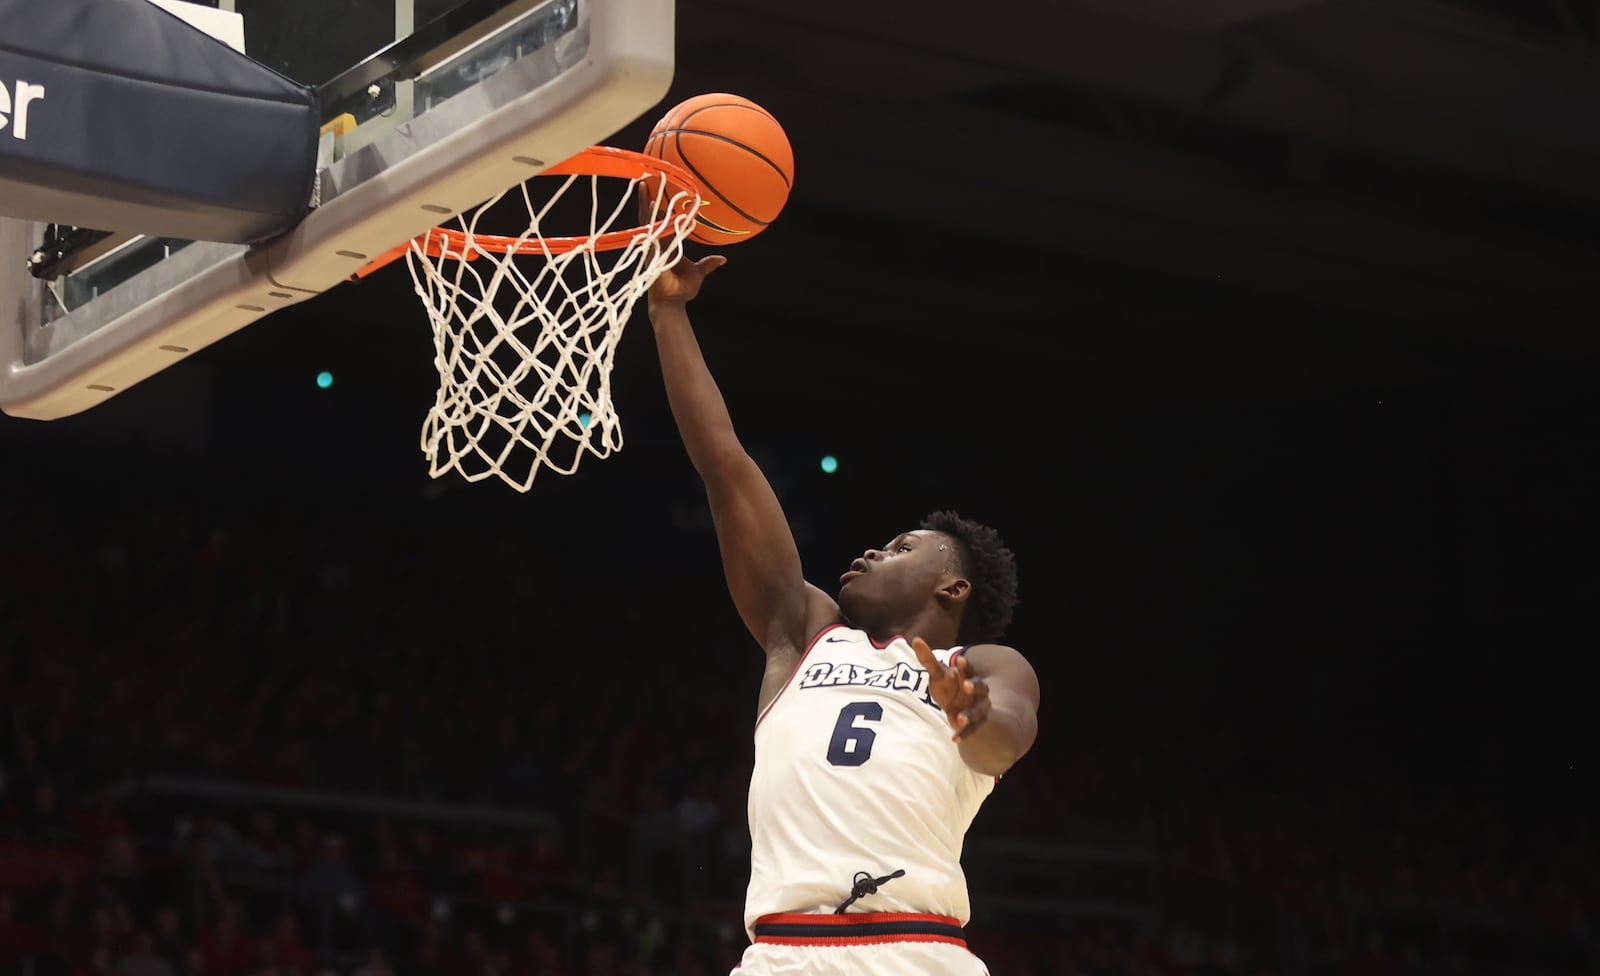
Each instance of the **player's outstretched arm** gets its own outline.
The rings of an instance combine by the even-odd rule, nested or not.
[[[1040,697],[1039,684],[1033,668],[1021,654],[1011,647],[994,644],[974,645],[955,658],[950,667],[941,664],[921,637],[912,639],[912,648],[930,677],[930,696],[946,713],[964,761],[973,770],[988,775],[1001,776],[1032,747],[1037,735],[1037,713]]]
[[[806,584],[796,543],[774,490],[738,439],[723,398],[705,362],[685,308],[698,293],[706,277],[726,261],[718,255],[695,261],[685,258],[658,278],[649,291],[648,307],[670,407],[689,458],[704,482],[730,593],[746,627],[770,657],[797,655],[810,635],[811,617],[824,609],[811,604],[832,600]]]

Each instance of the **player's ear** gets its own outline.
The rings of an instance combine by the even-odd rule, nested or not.
[[[971,582],[964,577],[947,574],[941,578],[937,591],[938,598],[943,606],[956,606],[965,602],[971,594]]]

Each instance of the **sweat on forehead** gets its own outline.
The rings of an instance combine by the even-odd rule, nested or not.
[[[953,551],[954,547],[949,538],[943,534],[934,530],[920,529],[903,534],[900,538],[917,538],[929,541],[937,540],[937,551],[952,551],[952,555],[957,555]]]

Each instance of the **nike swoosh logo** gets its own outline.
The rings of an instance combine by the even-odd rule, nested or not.
[[[833,643],[834,642],[846,642],[850,639],[847,638],[829,637],[825,638],[825,642]]]
[[[696,214],[696,220],[697,222],[717,232],[734,236],[747,236],[751,232],[747,230],[739,230],[723,226],[701,214]]]

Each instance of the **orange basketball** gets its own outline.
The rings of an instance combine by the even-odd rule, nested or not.
[[[675,106],[654,127],[644,149],[647,154],[680,165],[699,181],[703,199],[696,226],[689,239],[703,244],[726,245],[748,240],[768,227],[785,205],[791,189],[794,170],[793,152],[784,130],[769,112],[747,99],[733,94],[715,93],[693,97]]]

